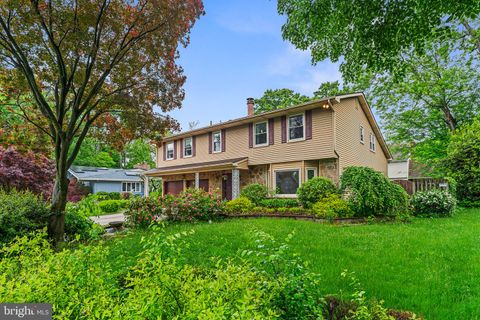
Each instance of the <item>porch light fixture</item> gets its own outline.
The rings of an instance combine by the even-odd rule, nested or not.
[[[329,104],[323,104],[322,107],[324,109],[329,109],[330,105],[329,107]]]

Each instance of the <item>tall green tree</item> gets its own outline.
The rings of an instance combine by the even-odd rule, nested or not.
[[[98,140],[91,137],[86,137],[82,145],[73,164],[75,165],[97,167],[117,168],[120,167],[120,156],[118,152],[107,145],[103,144]]]
[[[160,115],[154,113],[153,107],[158,106],[164,111],[179,107],[184,96],[182,86],[185,80],[182,68],[176,64],[179,45],[187,45],[190,30],[203,11],[202,1],[92,0],[63,1],[55,0],[4,0],[0,7],[0,74],[6,83],[1,88],[9,94],[16,92],[29,97],[40,119],[46,122],[46,127],[42,127],[33,117],[29,118],[49,136],[54,147],[56,174],[51,203],[52,214],[49,221],[48,233],[55,242],[62,241],[64,232],[64,214],[68,187],[67,170],[74,161],[91,126],[103,113],[112,112],[134,115],[126,118],[133,123],[140,121],[145,128],[154,123],[166,130],[168,125]]]
[[[287,107],[300,104],[306,102],[310,100],[310,98],[306,96],[296,92],[290,89],[284,88],[282,89],[267,89],[264,93],[262,97],[255,99],[255,104],[254,113],[259,114],[278,109],[286,108]]]
[[[288,18],[282,28],[283,37],[301,50],[310,50],[313,62],[318,62],[328,58],[335,62],[342,58],[341,70],[344,77],[350,81],[357,78],[359,70],[366,68],[372,73],[393,72],[402,72],[404,66],[399,56],[413,49],[419,54],[425,51],[429,44],[436,43],[442,39],[461,39],[463,43],[462,50],[467,51],[476,50],[480,56],[480,35],[479,28],[480,2],[476,0],[453,1],[449,0],[402,0],[398,1],[382,0],[311,0],[307,1],[291,0],[278,0],[278,12]]]
[[[155,163],[153,157],[155,150],[154,146],[145,140],[138,139],[133,141],[127,145],[125,152],[126,168],[132,169],[136,164],[142,164],[146,163],[151,167],[155,167]]]

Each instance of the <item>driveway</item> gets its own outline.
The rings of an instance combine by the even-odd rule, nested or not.
[[[106,215],[96,216],[91,216],[90,219],[94,221],[96,223],[100,225],[105,227],[110,225],[110,223],[126,222],[125,221],[125,217],[123,213],[119,213],[117,214]]]

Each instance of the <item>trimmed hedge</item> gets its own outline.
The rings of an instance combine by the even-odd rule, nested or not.
[[[265,199],[261,201],[260,200],[259,206],[269,208],[290,208],[299,207],[300,203],[296,199],[278,198],[268,198],[270,199]]]
[[[225,204],[225,212],[228,213],[234,213],[232,214],[239,213],[248,213],[253,209],[254,205],[248,198],[244,197],[239,197],[239,198],[229,201]]]
[[[450,216],[454,213],[456,206],[456,199],[449,192],[440,190],[430,190],[428,191],[418,192],[413,195],[411,203],[414,209],[414,214],[418,216],[426,216],[435,217]]]
[[[317,203],[313,206],[313,211],[316,216],[320,218],[326,218],[331,219],[341,217],[351,217],[355,214],[350,207],[349,203],[341,198],[338,194],[330,194]]]
[[[298,188],[297,192],[298,200],[302,205],[303,207],[308,209],[312,208],[315,203],[319,201],[323,198],[330,194],[338,193],[338,190],[331,180],[323,177],[315,177],[305,182]]]

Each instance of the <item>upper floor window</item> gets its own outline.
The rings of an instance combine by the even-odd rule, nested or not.
[[[174,144],[173,142],[166,144],[166,158],[167,160],[171,160],[174,159]]]
[[[363,126],[360,126],[360,133],[359,131],[360,137],[360,142],[363,143],[365,142],[364,131],[364,130]]]
[[[301,140],[305,138],[304,114],[298,114],[300,115],[295,115],[288,117],[288,138],[290,141]]]
[[[375,151],[376,149],[376,139],[374,134],[372,133],[370,133],[370,149],[371,151]]]
[[[221,152],[221,131],[217,131],[212,134],[213,146],[213,152]]]
[[[256,123],[255,126],[255,146],[263,146],[268,144],[268,125],[266,121],[264,122]]]
[[[188,137],[183,140],[183,153],[184,157],[191,157],[192,155],[192,137]]]

